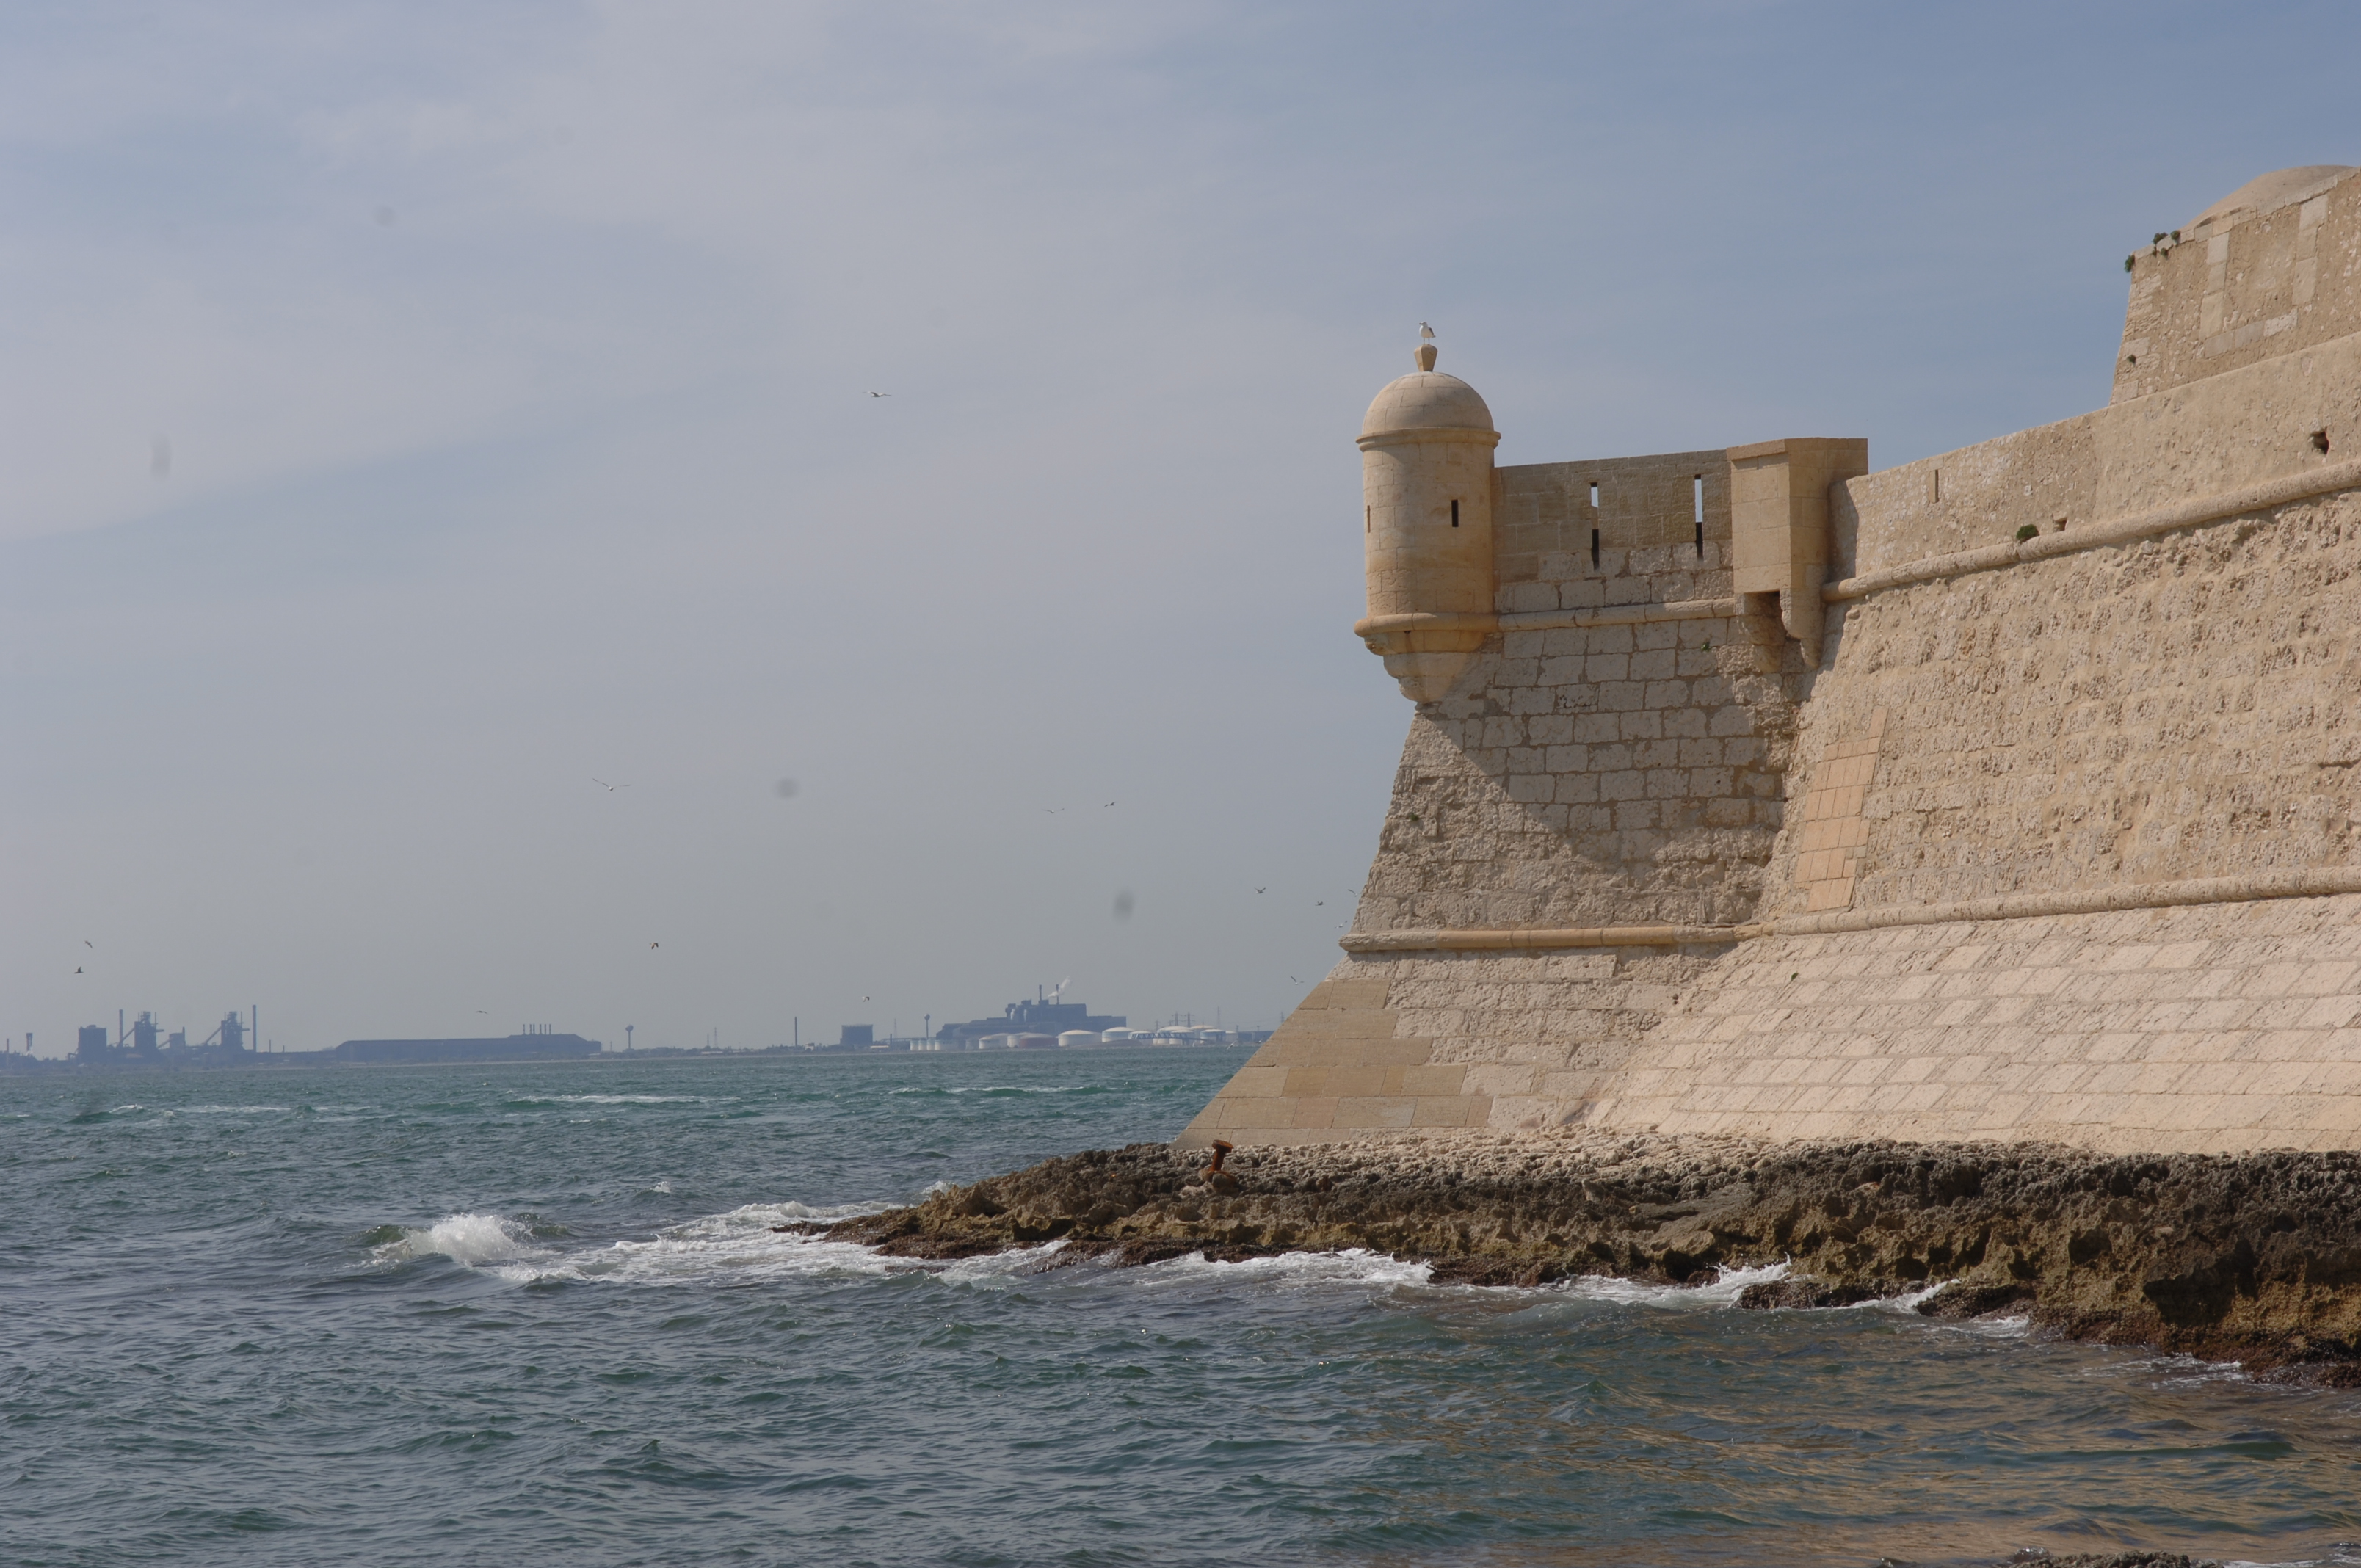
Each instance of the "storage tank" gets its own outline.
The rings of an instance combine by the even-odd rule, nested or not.
[[[1102,1042],[1098,1033],[1087,1030],[1069,1030],[1057,1035],[1057,1043],[1060,1048],[1066,1049],[1096,1048]]]

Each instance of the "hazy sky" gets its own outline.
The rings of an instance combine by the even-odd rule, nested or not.
[[[741,1045],[981,1015],[1042,983],[1140,1023],[1182,1009],[1268,1026],[1326,969],[1371,852],[1410,707],[1348,631],[1361,607],[1356,421],[1428,320],[1503,427],[1502,463],[1711,447],[1789,434],[1866,434],[1879,467],[2102,405],[2120,327],[2125,252],[2267,169],[2361,159],[2361,14],[2349,5],[1612,5],[555,4],[73,4],[0,14],[0,1028],[60,1055],[76,1025],[148,1008],[197,1034],[254,1002],[280,1047],[548,1024],[620,1042]]]

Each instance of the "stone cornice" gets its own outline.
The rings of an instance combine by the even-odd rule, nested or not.
[[[1982,572],[2146,539],[2345,489],[2361,488],[2361,461],[2346,461],[2070,530],[1919,560],[1827,585],[1820,592],[1828,604],[1858,599],[1883,590]]]
[[[1905,927],[2108,913],[2130,910],[2361,894],[2361,867],[2321,867],[2290,872],[2257,873],[1918,905],[1839,911],[1730,926],[1639,925],[1573,928],[1468,928],[1347,933],[1338,946],[1352,953],[1439,951],[1559,950],[1601,948],[1688,946]]]

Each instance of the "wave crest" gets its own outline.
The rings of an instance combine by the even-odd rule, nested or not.
[[[533,1245],[522,1227],[502,1217],[485,1213],[467,1212],[451,1215],[425,1228],[403,1228],[399,1237],[375,1247],[375,1255],[384,1262],[401,1262],[440,1255],[470,1267],[549,1255]]]

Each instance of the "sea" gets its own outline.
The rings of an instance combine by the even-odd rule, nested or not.
[[[1898,1301],[1829,1312],[1741,1311],[1741,1273],[1691,1289],[1592,1281],[1522,1290],[1436,1286],[1422,1266],[1362,1253],[1122,1268],[1036,1251],[950,1264],[906,1262],[773,1226],[876,1209],[1057,1154],[1172,1136],[1244,1057],[1235,1048],[617,1060],[525,1065],[93,1074],[0,1079],[0,1563],[15,1565],[1012,1564],[1949,1564],[2155,1547],[2253,1563],[2361,1563],[2361,1394],[2273,1385],[2216,1364],[2050,1340],[2021,1321],[1934,1322]]]

